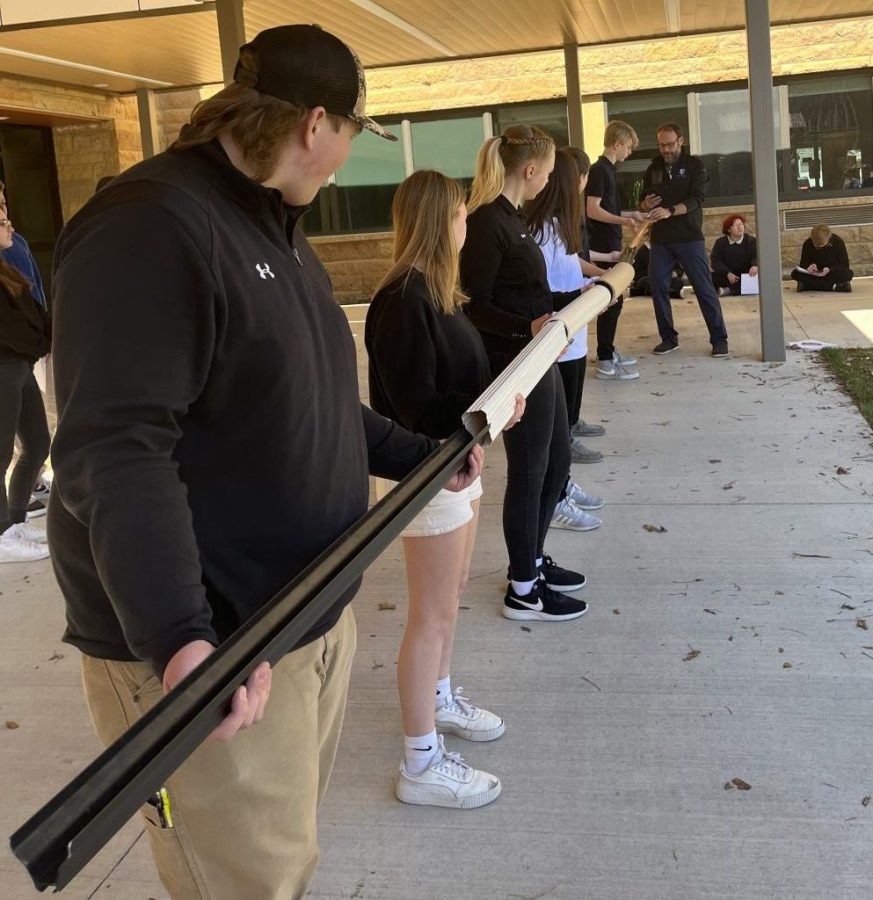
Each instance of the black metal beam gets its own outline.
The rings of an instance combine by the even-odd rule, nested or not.
[[[460,428],[391,492],[339,538],[193,672],[10,837],[11,850],[26,867],[39,891],[54,885],[60,891],[211,733],[223,717],[233,692],[264,659],[274,664],[295,647],[455,472],[475,444],[484,442],[487,428],[475,436]]]

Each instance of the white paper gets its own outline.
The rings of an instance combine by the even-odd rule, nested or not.
[[[759,294],[759,279],[757,275],[752,276],[752,275],[745,273],[741,275],[741,294],[746,295]]]

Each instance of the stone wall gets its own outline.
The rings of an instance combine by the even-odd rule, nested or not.
[[[392,233],[381,233],[310,238],[315,250],[326,267],[333,282],[335,295],[342,304],[367,302],[391,264]],[[833,232],[841,236],[846,243],[851,265],[857,276],[873,276],[873,223],[856,226],[833,226]],[[704,218],[704,231],[708,250],[721,233],[721,224],[725,216],[734,211],[746,217],[748,230],[752,233],[756,231],[754,209],[748,206],[706,208]],[[809,228],[781,230],[781,242],[783,277],[787,277],[792,267],[799,261],[801,245],[809,234]],[[791,208],[815,206],[815,203],[793,202],[780,204],[780,211]],[[843,205],[865,202],[860,200],[838,201]],[[821,202],[822,210],[828,209],[828,202]],[[828,218],[823,212],[822,222]]]
[[[370,234],[317,237],[310,238],[311,243],[327,269],[333,283],[334,294],[341,303],[353,303],[369,301],[376,287],[389,269],[391,262],[393,239],[391,232]]]

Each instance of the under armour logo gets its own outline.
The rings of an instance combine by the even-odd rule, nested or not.
[[[266,280],[268,276],[272,279],[276,278],[274,274],[271,270],[269,264],[265,263],[257,263],[255,267],[261,279]]]

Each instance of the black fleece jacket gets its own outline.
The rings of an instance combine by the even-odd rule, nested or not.
[[[549,288],[545,260],[539,246],[529,233],[527,224],[520,210],[501,194],[492,202],[476,209],[467,219],[467,236],[460,255],[461,286],[471,299],[464,310],[482,335],[494,377],[500,373],[532,338],[530,322],[553,311],[551,292]]]
[[[345,315],[334,300],[328,275],[295,224],[303,210],[285,206],[278,191],[260,186],[235,169],[217,141],[188,150],[162,153],[128,170],[95,197],[66,226],[56,249],[54,291],[55,331],[54,366],[60,421],[52,452],[55,478],[48,519],[52,558],[67,608],[66,640],[97,658],[149,661],[159,676],[175,651],[196,638],[220,644],[367,510],[369,472],[402,479],[437,443],[408,433],[359,402],[355,348]],[[358,587],[355,583],[337,606],[325,612],[304,643],[328,631]]]
[[[369,356],[369,386],[370,402],[373,409],[409,429],[439,439],[448,438],[461,424],[461,415],[490,383],[489,361],[479,333],[460,309],[450,316],[437,310],[430,296],[423,273],[412,268],[408,278],[404,275],[377,292],[368,310],[365,328],[365,343]]]
[[[650,193],[661,195],[661,207],[667,208],[683,203],[687,209],[686,214],[672,216],[654,223],[651,232],[651,243],[667,244],[703,240],[703,207],[708,177],[703,163],[698,157],[690,155],[684,149],[675,163],[668,167],[660,154],[654,158],[645,172],[641,198]]]
[[[25,289],[22,293],[12,293],[0,284],[0,357],[5,358],[22,359],[32,364],[47,354],[51,347],[51,323],[45,308],[34,299],[29,290]]]

